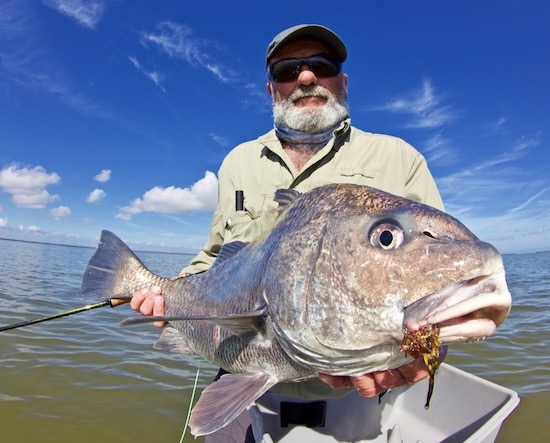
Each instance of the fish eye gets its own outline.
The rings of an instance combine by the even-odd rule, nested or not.
[[[372,245],[383,250],[390,250],[399,248],[402,244],[404,240],[404,233],[401,227],[389,222],[381,222],[374,226],[369,233],[369,240]]]

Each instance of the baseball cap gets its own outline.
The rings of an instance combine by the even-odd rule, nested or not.
[[[333,50],[340,61],[343,62],[347,59],[347,50],[343,42],[338,35],[329,29],[323,26],[315,24],[302,24],[288,28],[280,33],[272,40],[267,49],[266,54],[266,65],[268,64],[269,60],[282,45],[300,37],[308,37],[315,38],[325,43]]]

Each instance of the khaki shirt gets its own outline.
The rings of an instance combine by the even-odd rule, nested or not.
[[[435,183],[423,156],[401,138],[365,132],[352,127],[349,119],[342,123],[326,146],[321,149],[298,173],[273,130],[255,140],[244,143],[233,149],[224,160],[218,173],[219,187],[217,208],[214,213],[207,244],[181,273],[193,274],[207,270],[213,263],[222,245],[232,241],[251,242],[263,232],[272,228],[279,213],[277,204],[273,199],[277,189],[294,188],[302,193],[326,184],[337,183],[348,183],[371,186],[387,192],[422,202],[442,210],[443,204]],[[244,191],[244,210],[236,210],[236,190]]]

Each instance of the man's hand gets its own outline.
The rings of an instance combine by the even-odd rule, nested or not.
[[[158,286],[154,286],[150,288],[145,288],[133,294],[133,296],[130,302],[130,307],[145,316],[163,316],[165,309],[164,299],[162,296],[162,289]],[[154,326],[158,327],[162,327],[166,325],[166,322],[153,322]]]
[[[153,286],[150,288],[145,288],[134,293],[129,305],[136,311],[145,316],[165,316],[165,305],[161,287],[157,286]],[[154,322],[153,325],[157,327],[164,327],[167,322]],[[180,274],[170,280],[175,280],[189,276],[189,274]]]
[[[407,384],[415,383],[429,376],[428,370],[422,358],[421,358],[395,369],[375,372],[356,377],[342,376],[334,376],[326,374],[319,374],[319,378],[333,388],[336,389],[355,386],[360,395],[366,397],[374,397],[383,392],[389,389],[398,387]],[[443,360],[446,354],[447,347],[443,346],[440,350],[440,361]]]

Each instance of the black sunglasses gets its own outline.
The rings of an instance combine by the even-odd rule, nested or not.
[[[319,78],[336,76],[342,72],[342,63],[337,59],[324,55],[320,54],[305,58],[291,58],[278,61],[270,65],[267,70],[269,80],[275,82],[282,82],[295,81],[298,77],[304,65],[307,65],[310,70]]]

